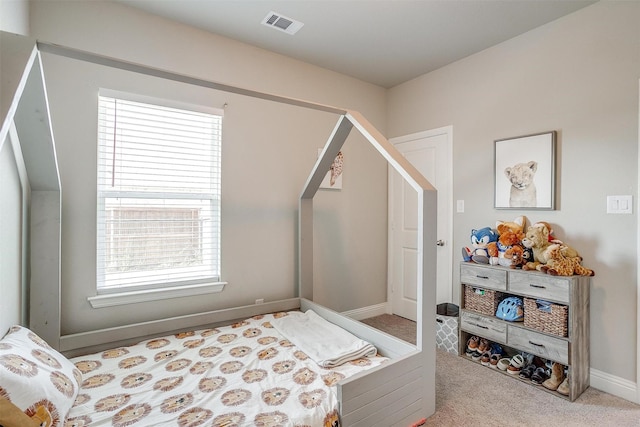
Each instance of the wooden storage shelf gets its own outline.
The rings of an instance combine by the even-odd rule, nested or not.
[[[494,266],[462,262],[460,268],[461,285],[460,300],[459,355],[466,358],[465,353],[468,338],[475,335],[515,350],[529,353],[567,366],[569,377],[569,396],[565,396],[540,386],[544,390],[573,401],[589,386],[589,306],[590,278],[582,276],[551,276],[535,271],[526,271]],[[508,322],[489,314],[470,310],[465,306],[465,289],[470,286],[482,289],[498,291],[505,296],[515,295],[535,299],[539,299],[567,306],[567,337],[560,336],[524,326],[524,322]]]
[[[509,374],[505,371],[496,368],[492,368],[485,366],[487,369],[491,369],[493,371],[498,375],[503,375],[531,386],[536,387],[540,390],[549,393],[558,397],[566,400],[570,400],[571,396],[565,396],[561,394],[556,391],[550,390],[546,388],[541,385],[537,385],[531,382],[531,380],[529,379],[520,378],[519,375],[513,375]],[[465,332],[462,332],[460,335],[465,338],[465,340],[475,335],[478,336],[477,334]],[[469,361],[471,363],[481,364],[481,362],[473,360],[462,353],[462,357]],[[497,341],[493,341],[499,344],[504,348],[506,345]],[[466,340],[465,345],[466,347]]]

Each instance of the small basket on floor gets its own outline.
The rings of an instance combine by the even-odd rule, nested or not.
[[[441,303],[436,306],[436,344],[437,348],[458,355],[458,339],[459,317],[459,308],[457,305],[450,303]]]
[[[529,298],[524,298],[524,326],[543,332],[563,337],[568,337],[568,306],[550,303],[543,305],[551,311],[546,311],[542,309],[543,307],[538,304],[535,299]]]
[[[487,315],[494,316],[503,295],[501,292],[488,289],[478,288],[467,285],[465,285],[464,298],[465,296],[464,308],[478,312]]]

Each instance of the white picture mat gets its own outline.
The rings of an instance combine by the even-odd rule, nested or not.
[[[505,174],[505,169],[520,163],[537,162],[537,170],[534,177],[537,193],[537,206],[533,208],[516,208],[520,209],[554,209],[555,155],[555,137],[554,132],[545,133],[495,141],[495,208],[511,208],[509,203],[511,183]]]

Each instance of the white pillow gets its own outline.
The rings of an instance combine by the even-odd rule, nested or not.
[[[33,332],[26,328],[17,325],[10,328],[6,335],[0,341],[0,396],[5,397],[31,417],[36,411],[37,407],[42,405],[48,409],[52,417],[53,422],[52,427],[62,427],[66,417],[76,398],[81,381],[81,373],[68,359],[51,347],[43,340]]]

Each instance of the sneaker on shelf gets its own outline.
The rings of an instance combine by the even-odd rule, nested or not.
[[[490,356],[490,367],[493,368],[497,368],[498,363],[500,359],[500,354],[495,353]]]
[[[536,355],[533,359],[533,364],[537,367],[545,367],[546,365],[546,361],[543,359],[537,356]]]
[[[486,352],[490,351],[490,347],[491,343],[486,339],[484,338],[479,339],[478,350],[481,354]]]
[[[539,385],[541,384],[549,378],[549,374],[546,368],[540,367],[539,366],[531,376],[531,381],[536,384]]]
[[[490,348],[491,354],[495,354],[502,355],[504,352],[501,346],[497,343],[491,343]]]
[[[534,363],[534,355],[526,352],[521,352],[521,354],[525,362],[525,366],[530,365]]]
[[[520,355],[516,355],[511,358],[511,360],[509,365],[507,368],[507,373],[513,375],[518,375],[525,364],[525,362],[524,358]]]
[[[482,365],[485,366],[490,366],[491,354],[487,351],[483,353],[480,360]]]
[[[510,359],[508,358],[501,358],[498,362],[497,366],[499,370],[503,371],[507,371],[508,367],[509,365],[510,367]]]
[[[519,374],[519,377],[525,379],[530,379],[532,375],[535,371],[537,367],[536,365],[532,363],[533,364],[526,365],[526,367],[521,370]]]
[[[502,359],[498,360],[498,369],[502,370],[500,371],[506,371],[509,367],[510,362],[511,364],[511,359],[510,359],[507,357],[503,357]]]
[[[480,337],[475,336],[471,336],[467,342],[467,345],[465,354],[468,356],[472,356],[472,354],[478,350],[479,338]]]

